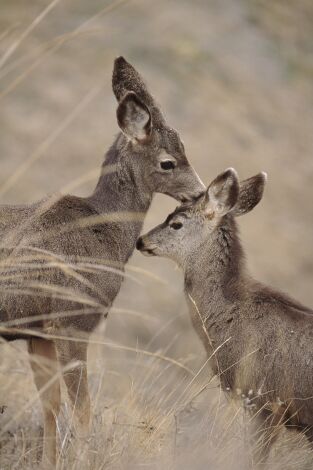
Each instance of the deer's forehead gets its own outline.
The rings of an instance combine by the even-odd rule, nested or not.
[[[183,155],[183,148],[181,140],[178,133],[175,129],[171,128],[163,128],[160,134],[161,138],[160,141],[161,147],[164,151],[170,155],[174,155],[176,156]]]
[[[179,207],[166,218],[165,224],[169,224],[172,221],[178,218],[187,219],[188,219],[192,218],[195,214],[196,213],[195,209],[190,208],[188,205],[184,205]]]

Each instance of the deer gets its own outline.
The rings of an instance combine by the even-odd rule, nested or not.
[[[1,288],[0,301],[1,338],[8,341],[23,339],[27,341],[34,378],[42,403],[44,428],[42,460],[53,468],[57,461],[57,419],[61,404],[60,381],[63,375],[69,399],[73,407],[74,421],[78,435],[87,435],[90,424],[90,400],[87,375],[87,349],[89,336],[107,315],[124,279],[124,267],[132,254],[154,194],[163,193],[181,202],[191,201],[202,193],[205,187],[187,159],[183,143],[177,131],[168,125],[160,109],[137,70],[121,56],[114,61],[112,88],[118,103],[116,114],[120,131],[105,156],[98,182],[92,194],[87,197],[68,195],[49,196],[34,204],[17,206],[0,205]],[[100,269],[96,262],[104,263],[107,269]]]
[[[138,239],[136,246],[145,256],[159,256],[171,259],[182,269],[184,277],[184,291],[193,326],[206,350],[210,367],[226,397],[240,401],[256,428],[252,445],[252,464],[263,465],[268,461],[270,451],[282,428],[292,428],[304,433],[312,445],[313,436],[313,310],[302,305],[285,294],[254,280],[249,274],[239,236],[236,218],[249,212],[262,200],[267,175],[261,173],[240,182],[236,171],[230,168],[217,176],[210,184],[203,195],[197,201],[182,204],[162,223]]]

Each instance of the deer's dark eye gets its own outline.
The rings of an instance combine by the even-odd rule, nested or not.
[[[180,230],[178,229],[182,228],[183,224],[179,222],[175,222],[177,223],[173,223],[169,226],[175,230]]]
[[[160,164],[161,168],[164,170],[170,170],[175,168],[175,165],[173,161],[169,160],[165,161],[162,161]]]

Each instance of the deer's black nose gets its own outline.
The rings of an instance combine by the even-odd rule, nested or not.
[[[137,250],[141,250],[144,246],[144,244],[142,238],[143,237],[139,237],[136,243],[136,248]]]

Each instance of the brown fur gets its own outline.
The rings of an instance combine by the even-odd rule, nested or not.
[[[143,252],[172,258],[183,268],[185,280],[185,292],[193,324],[207,351],[213,372],[218,377],[225,392],[236,398],[241,398],[253,416],[253,422],[257,425],[260,439],[263,443],[255,454],[255,462],[264,462],[270,449],[278,434],[278,424],[294,427],[305,432],[309,440],[313,441],[313,311],[290,298],[286,295],[253,280],[248,274],[234,216],[243,214],[251,210],[261,200],[265,180],[263,174],[242,182],[239,187],[239,196],[231,185],[238,186],[235,170],[228,170],[211,183],[206,196],[192,206],[184,205],[168,217],[166,222],[142,237],[139,245]],[[205,215],[215,206],[221,213],[210,220]],[[221,181],[225,182],[226,193],[220,199],[219,194]],[[171,223],[180,221],[183,226],[178,230],[171,229]]]
[[[203,185],[187,159],[178,133],[168,126],[138,73],[122,56],[115,61],[113,76],[113,90],[119,102],[117,113],[122,132],[118,135],[106,156],[98,183],[92,195],[86,198],[69,195],[50,197],[29,206],[0,206],[1,279],[0,290],[0,316],[2,337],[8,339],[28,338],[35,383],[40,390],[53,376],[58,368],[57,362],[61,365],[70,400],[75,405],[74,412],[78,432],[85,432],[88,426],[90,414],[90,403],[87,380],[87,354],[88,336],[106,316],[121,286],[124,274],[124,266],[132,253],[154,193],[161,192],[181,200],[189,200],[203,192]],[[56,457],[55,439],[56,419],[60,405],[59,383],[57,378],[42,395],[45,422],[44,449],[44,459],[54,464]],[[166,173],[160,165],[162,159],[171,159],[176,167]],[[43,359],[51,363],[48,370],[37,362]],[[79,361],[75,368],[71,368],[71,363]]]

